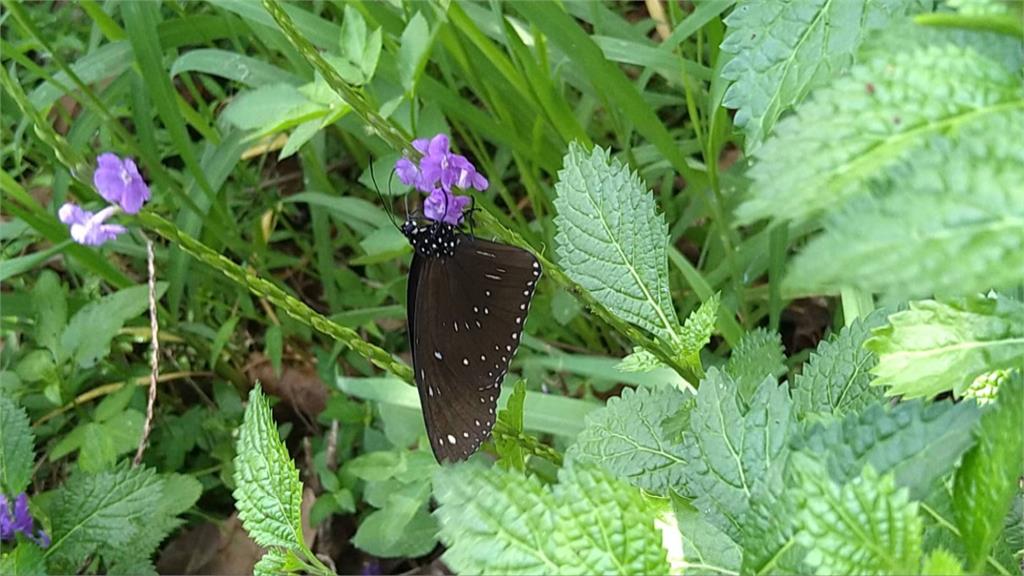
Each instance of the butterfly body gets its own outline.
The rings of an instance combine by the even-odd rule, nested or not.
[[[430,443],[437,461],[457,461],[470,457],[489,436],[494,423],[501,383],[517,350],[533,294],[541,273],[539,262],[531,253],[516,247],[483,240],[461,231],[456,225],[434,221],[418,222],[410,219],[400,228],[415,250],[409,275],[407,314],[415,377]]]

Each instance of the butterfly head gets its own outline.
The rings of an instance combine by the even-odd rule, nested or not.
[[[456,226],[448,223],[430,220],[419,222],[413,219],[409,219],[401,226],[401,230],[417,253],[427,257],[453,257],[460,239],[456,231]]]

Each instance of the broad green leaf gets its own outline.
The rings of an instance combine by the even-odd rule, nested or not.
[[[1024,436],[1020,433],[1024,421],[1024,379],[1018,371],[1001,386],[996,402],[981,417],[979,426],[974,432],[977,444],[964,455],[963,461],[956,473],[953,488],[953,508],[967,553],[967,565],[972,572],[983,572],[987,556],[1002,529],[1010,505],[1018,490],[1019,479],[1024,473]]]
[[[46,551],[50,571],[70,573],[77,571],[88,556],[98,553],[104,557],[125,553],[123,549],[133,547],[148,523],[152,522],[161,503],[164,480],[149,469],[121,466],[117,469],[96,474],[76,473],[57,490],[50,508],[51,525],[53,529],[51,546]],[[153,550],[140,550],[141,554],[150,554]]]
[[[487,469],[471,464],[442,468],[434,477],[435,496],[440,504],[436,514],[440,521],[442,541],[446,544],[445,563],[458,573],[515,574],[602,574],[667,573],[668,569],[661,534],[655,525],[656,512],[640,492],[597,468],[577,463],[560,469],[558,484],[551,488],[544,486],[534,477],[496,467]]]
[[[31,542],[22,541],[11,550],[5,550],[4,554],[0,555],[0,573],[9,576],[47,576],[44,550]]]
[[[740,572],[742,551],[738,544],[713,525],[706,521],[695,507],[674,492],[670,493],[672,505],[683,546],[685,566],[684,573],[688,575],[735,574]]]
[[[852,196],[867,192],[862,182],[899,163],[903,155],[928,143],[934,136],[986,121],[988,116],[1023,109],[1024,88],[1017,73],[970,45],[948,41],[874,53],[871,59],[850,69],[849,73],[833,80],[829,86],[818,90],[790,116],[778,123],[775,136],[757,150],[755,164],[748,173],[754,180],[749,198],[736,210],[739,224],[765,219],[802,222],[843,203]],[[992,43],[1004,42],[996,35],[988,35]]]
[[[914,498],[920,499],[934,489],[936,481],[948,474],[960,458],[974,443],[971,433],[979,418],[979,410],[973,402],[952,403],[947,401],[928,404],[921,401],[911,401],[891,407],[878,402],[857,413],[849,414],[841,420],[816,425],[793,443],[793,449],[813,454],[822,461],[833,479],[840,484],[850,482],[867,464],[880,474],[892,474],[898,486],[908,488]]]
[[[299,123],[311,115],[322,114],[323,106],[312,102],[294,86],[290,84],[279,83],[264,85],[250,91],[245,92],[233,100],[222,112],[222,118],[233,126],[245,130],[256,130],[258,134],[269,134]]]
[[[911,302],[909,310],[890,315],[888,326],[877,329],[864,346],[879,356],[878,364],[872,371],[875,377],[872,385],[885,387],[887,396],[899,395],[906,398],[929,397],[948,391],[960,396],[979,375],[999,369],[1015,367],[1024,359],[1024,304],[1002,297],[975,297],[938,301],[930,300]]]
[[[406,462],[403,451],[376,451],[363,454],[351,460],[345,464],[345,470],[357,478],[371,482],[378,482],[387,480],[406,470]]]
[[[341,33],[340,47],[342,56],[337,62],[336,68],[344,80],[350,84],[360,86],[369,83],[373,76],[376,69],[382,46],[382,35],[380,27],[368,33],[366,23],[361,14],[350,5],[345,5]]]
[[[385,505],[380,509],[373,512],[362,521],[352,541],[358,548],[376,556],[388,558],[401,557],[416,557],[428,554],[437,544],[437,523],[426,508],[430,496],[431,484],[421,480],[389,492]]]
[[[255,576],[279,576],[282,574],[299,573],[307,566],[290,550],[285,550],[273,548],[266,551],[253,568],[253,572]]]
[[[700,359],[700,352],[709,342],[716,323],[720,300],[720,294],[716,293],[705,301],[685,319],[679,334],[678,353],[682,358],[685,364],[699,373],[703,372]]]
[[[797,418],[803,420],[812,415],[841,417],[859,411],[867,405],[876,402],[882,395],[878,388],[870,386],[871,378],[870,371],[877,363],[876,355],[862,348],[872,329],[884,323],[886,318],[885,311],[879,310],[862,319],[858,319],[830,339],[821,341],[794,380],[792,394]]]
[[[400,48],[397,57],[397,65],[402,86],[407,94],[411,94],[426,64],[433,40],[433,36],[426,20],[418,10],[409,21],[402,33],[399,44]]]
[[[802,562],[806,550],[796,541],[796,505],[793,492],[785,480],[786,462],[770,470],[769,474],[755,481],[750,500],[750,506],[743,520],[740,540],[743,550],[742,574],[790,574],[799,575],[808,573]]]
[[[259,59],[229,50],[205,48],[186,51],[178,57],[171,66],[169,74],[172,78],[184,72],[199,72],[233,80],[253,88],[274,84],[289,84],[296,85],[302,82],[298,76]]]
[[[89,368],[109,353],[112,339],[128,320],[136,318],[148,309],[148,288],[145,284],[124,289],[87,304],[78,311],[70,320],[61,337],[60,355],[59,362],[74,360],[80,368]],[[168,284],[164,282],[158,282],[156,288],[156,300],[160,299]]]
[[[798,483],[795,488],[798,509],[797,516],[800,529],[797,540],[808,550],[804,562],[817,573],[836,574],[917,574],[921,562],[923,524],[918,512],[918,503],[910,501],[908,489],[898,489],[893,474],[881,476],[868,464],[861,473],[842,484],[834,483],[824,466],[812,458],[794,454],[793,459]]]
[[[143,414],[135,410],[125,410],[115,418],[104,422],[93,422],[86,424],[82,429],[81,444],[79,448],[78,465],[84,472],[99,472],[113,467],[119,456],[134,451],[141,436],[144,420]]]
[[[774,474],[784,465],[791,422],[791,403],[787,387],[778,385],[773,377],[765,378],[757,389],[746,412],[741,409],[736,386],[728,375],[712,368],[698,389],[696,405],[690,416],[690,433],[684,437],[687,456],[685,491],[709,521],[736,541],[740,539],[743,522],[756,481]]]
[[[1024,281],[1024,186],[1024,147],[1017,146],[1015,135],[1024,134],[1024,107],[987,115],[947,137],[932,137],[873,182],[871,194],[855,198],[825,220],[825,231],[813,239],[792,263],[783,289],[795,294],[816,293],[837,293],[844,285],[886,295],[892,300],[941,294],[970,294],[996,288],[1015,286]]]
[[[52,270],[42,270],[32,292],[32,302],[34,310],[34,318],[36,322],[34,336],[36,343],[49,350],[55,357],[59,355],[61,336],[67,321],[67,304],[63,287],[58,276]]]
[[[640,388],[636,390],[625,388],[620,396],[611,398],[605,407],[587,415],[585,428],[577,437],[576,444],[567,452],[567,458],[580,462],[597,464],[616,476],[653,493],[664,496],[683,481],[687,463],[683,446],[662,433],[662,422],[681,411],[693,409],[690,395],[671,388]]]
[[[233,492],[240,519],[251,539],[264,548],[277,547],[292,550],[301,550],[304,545],[301,521],[302,484],[297,470],[280,438],[265,396],[257,385],[251,392],[236,447],[234,479],[236,486]]]
[[[800,101],[813,89],[839,74],[851,64],[859,46],[870,31],[884,27],[897,18],[917,10],[921,3],[914,0],[867,0],[862,2],[835,0],[756,0],[739,4],[725,20],[729,30],[720,48],[733,56],[720,74],[733,82],[724,95],[723,106],[736,109],[735,124],[745,130],[747,152],[754,151],[772,131],[780,116]]]
[[[135,394],[137,388],[131,381],[121,386],[119,390],[103,398],[97,407],[93,414],[93,419],[98,422],[104,422],[121,414],[128,406]]]
[[[621,372],[634,373],[646,373],[657,369],[667,367],[664,363],[652,353],[643,348],[638,347],[634,347],[633,352],[622,359],[619,363],[615,365],[615,369]]]
[[[666,249],[669,234],[663,217],[657,213],[653,197],[644,187],[637,174],[597,147],[590,154],[577,144],[571,144],[557,183],[555,205],[559,214],[555,217],[557,251],[566,273],[616,315],[647,330],[668,342],[676,342],[680,328],[669,290]]]
[[[778,378],[786,373],[784,348],[779,334],[763,328],[758,328],[745,334],[733,350],[725,367],[725,372],[735,381],[744,406],[748,406],[758,386],[766,377],[770,376]]]
[[[5,393],[0,392],[0,492],[6,495],[16,495],[25,491],[31,479],[34,456],[34,438],[27,413]]]

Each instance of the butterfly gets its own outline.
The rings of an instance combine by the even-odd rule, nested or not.
[[[410,218],[399,228],[415,249],[409,273],[407,299],[407,318],[414,373],[430,444],[437,462],[464,460],[474,453],[490,436],[494,424],[501,383],[518,348],[532,298],[542,271],[538,260],[528,250],[480,239],[449,222]]]

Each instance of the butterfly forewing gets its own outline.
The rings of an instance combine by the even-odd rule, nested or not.
[[[541,270],[535,257],[524,250],[459,234],[453,256],[447,257],[414,256],[409,285],[409,326],[416,380],[432,449],[438,461],[454,461],[466,459],[489,437],[494,423],[501,382],[518,347],[530,304]]]

